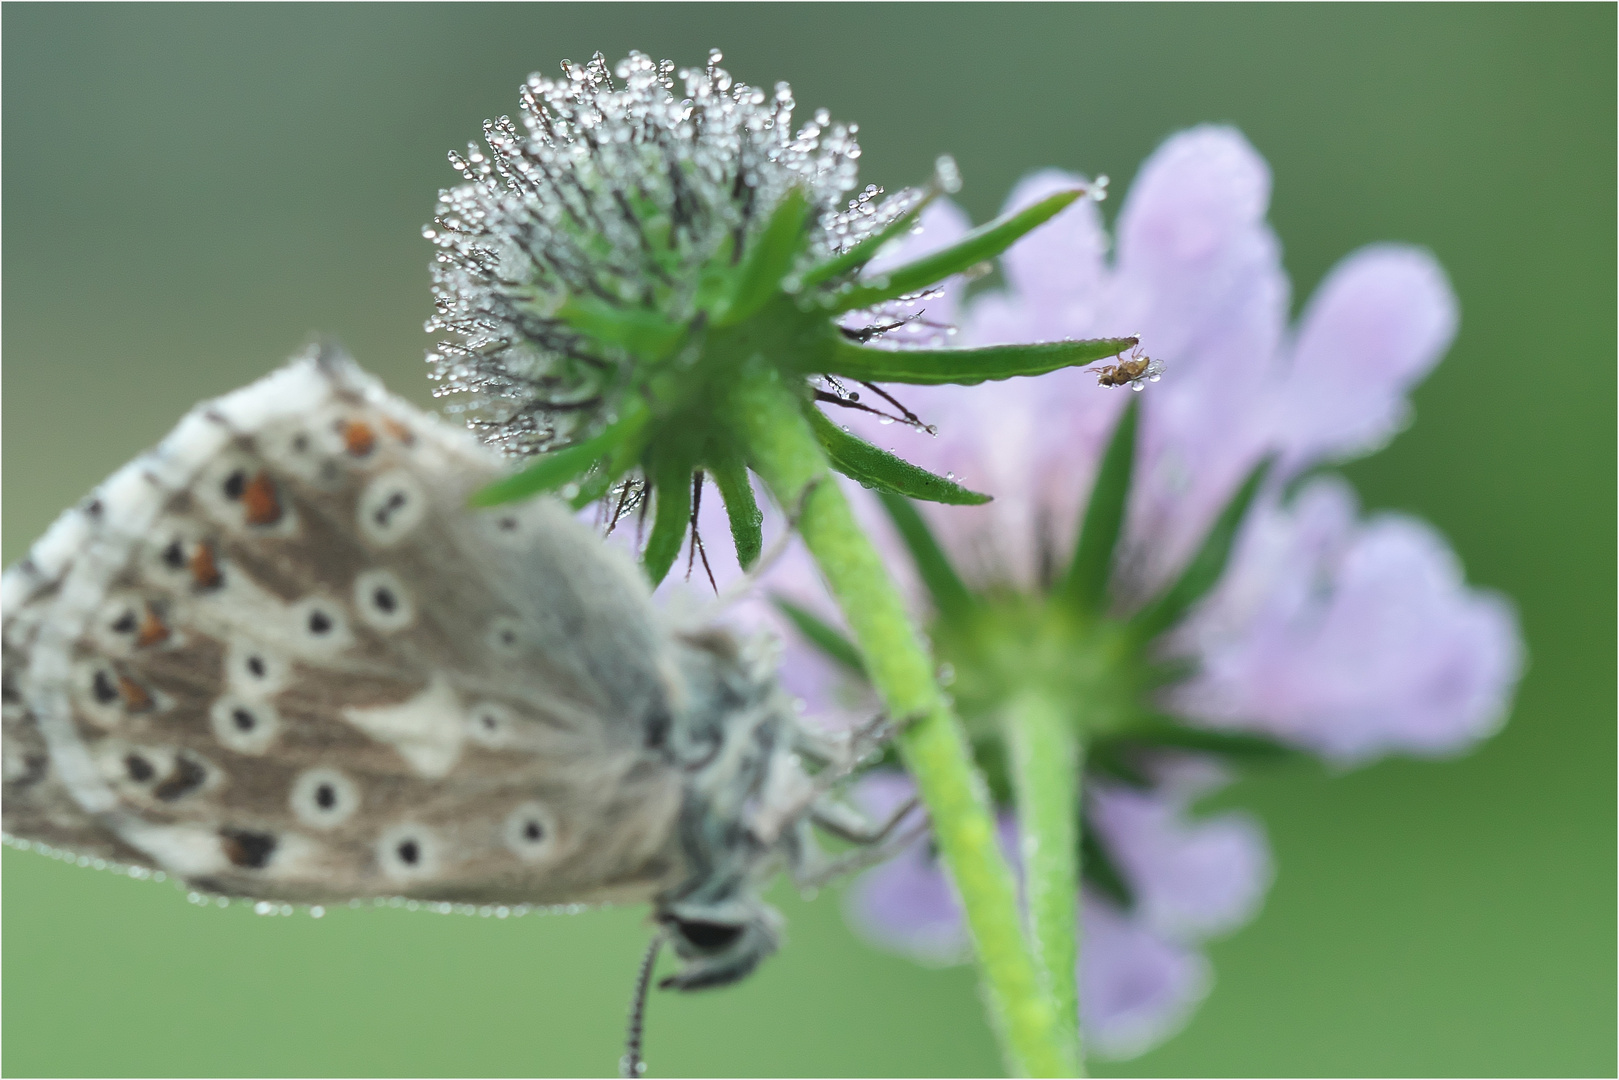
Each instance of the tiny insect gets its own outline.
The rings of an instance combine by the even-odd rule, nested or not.
[[[1163,361],[1143,355],[1137,347],[1128,359],[1121,359],[1115,364],[1089,368],[1097,374],[1099,386],[1109,387],[1128,386],[1134,391],[1141,391],[1147,382],[1155,382],[1159,380],[1164,369]]]
[[[4,828],[9,842],[167,874],[201,893],[311,904],[396,896],[439,906],[651,902],[654,920],[682,963],[660,985],[688,991],[743,978],[778,947],[781,919],[758,895],[779,869],[810,886],[845,868],[816,844],[815,826],[859,844],[880,845],[899,820],[874,824],[838,798],[834,788],[878,742],[874,726],[835,738],[809,731],[776,681],[769,645],[710,626],[676,626],[660,615],[637,568],[552,499],[471,511],[466,498],[504,472],[501,459],[472,438],[390,394],[336,350],[326,346],[245,388],[194,408],[162,443],[125,466],[56,523],[3,578]]]

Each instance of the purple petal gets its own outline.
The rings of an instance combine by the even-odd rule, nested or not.
[[[1249,815],[1233,812],[1190,820],[1186,816],[1188,796],[1161,788],[1145,791],[1094,781],[1090,785],[1087,818],[1133,890],[1138,918],[1155,930],[1177,940],[1208,937],[1235,929],[1253,917],[1271,880],[1272,866],[1262,827]]]
[[[992,304],[982,314],[975,308],[965,329],[974,345],[1090,337],[1108,334],[1100,325],[1107,270],[1104,262],[1108,242],[1095,201],[1083,197],[1056,216],[1018,241],[1003,257],[1004,272],[1018,302],[1015,316],[996,318]],[[1053,169],[1038,172],[1020,181],[1006,201],[1005,212],[1015,212],[1055,193],[1088,185],[1083,177]]]
[[[1269,193],[1269,169],[1238,132],[1228,128],[1202,127],[1174,136],[1144,165],[1121,215],[1113,317],[1142,334],[1143,350],[1166,364],[1164,378],[1145,395],[1136,480],[1129,515],[1125,595],[1139,597],[1165,584],[1190,555],[1219,510],[1267,448],[1269,396],[1274,393],[1275,359],[1285,325],[1289,291],[1277,241],[1263,220]]]
[[[1338,458],[1377,449],[1403,425],[1408,411],[1404,396],[1438,361],[1456,334],[1457,304],[1443,271],[1427,251],[1396,245],[1375,245],[1356,252],[1336,266],[1311,299],[1303,317],[1286,386],[1279,398],[1278,434],[1290,471],[1322,458]]]
[[[1201,674],[1173,694],[1173,704],[1185,714],[1221,727],[1253,730],[1283,737],[1346,763],[1393,751],[1427,754],[1458,752],[1491,733],[1501,724],[1523,664],[1515,614],[1503,597],[1467,587],[1458,563],[1442,537],[1423,522],[1392,513],[1357,522],[1354,496],[1343,482],[1322,479],[1303,489],[1292,508],[1264,505],[1245,529],[1232,565],[1218,590],[1185,626],[1181,643],[1199,656]]]
[[[1149,931],[1141,921],[1124,915],[1106,901],[1089,894],[1084,897],[1084,930],[1079,968],[1081,1016],[1087,1054],[1103,1058],[1122,1059],[1136,1056],[1178,1031],[1213,984],[1209,963],[1196,951],[1173,943]]]

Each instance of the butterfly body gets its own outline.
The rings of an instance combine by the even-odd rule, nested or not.
[[[719,630],[681,630],[661,622],[637,569],[551,500],[473,512],[466,497],[501,474],[500,458],[392,395],[330,350],[192,411],[163,443],[121,470],[55,525],[3,579],[6,834],[173,875],[201,891],[301,903],[388,896],[488,905],[651,901],[689,965],[675,985],[700,986],[738,978],[775,947],[775,916],[755,896],[765,876],[803,861],[815,787],[797,755],[805,737],[759,648]]]

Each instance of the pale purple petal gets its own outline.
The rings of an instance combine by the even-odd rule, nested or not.
[[[1187,796],[1165,787],[1143,790],[1093,781],[1089,786],[1087,818],[1133,891],[1137,914],[1145,924],[1178,941],[1226,933],[1252,919],[1273,876],[1269,851],[1261,825],[1251,816],[1234,811],[1195,819],[1187,817]]]
[[[1080,1014],[1087,1053],[1096,1057],[1118,1059],[1135,1057],[1178,1031],[1212,986],[1212,974],[1206,959],[1194,950],[1154,934],[1141,921],[1122,914],[1106,901],[1088,893],[1084,900],[1084,927],[1079,968]]]
[[[1095,200],[1082,198],[1020,240],[1002,257],[1004,272],[1018,302],[1016,314],[1008,318],[993,314],[993,305],[983,313],[975,308],[963,330],[972,345],[1108,336],[1129,331],[1101,329],[1107,273],[1105,263],[1108,241]],[[1089,185],[1084,177],[1053,169],[1029,175],[1015,187],[1005,204],[1005,212],[1016,212],[1048,196]]]
[[[1323,458],[1337,459],[1377,449],[1403,425],[1407,416],[1406,392],[1436,364],[1456,334],[1457,305],[1443,270],[1427,251],[1398,245],[1375,245],[1352,254],[1332,270],[1312,298],[1302,319],[1284,391],[1278,396],[1277,435],[1290,471]]]
[[[1141,334],[1143,351],[1165,362],[1164,378],[1144,395],[1138,462],[1127,526],[1128,552],[1121,592],[1136,600],[1164,585],[1191,554],[1215,516],[1267,448],[1268,395],[1275,393],[1275,360],[1285,326],[1289,291],[1276,239],[1263,219],[1269,196],[1269,169],[1250,145],[1232,128],[1202,127],[1171,137],[1143,167],[1121,214],[1113,316]]]
[[[1503,597],[1467,587],[1456,559],[1441,536],[1420,520],[1389,514],[1358,522],[1353,494],[1340,480],[1320,480],[1305,487],[1291,507],[1262,505],[1248,524],[1223,583],[1183,629],[1180,644],[1197,655],[1202,672],[1173,693],[1173,702],[1183,713],[1220,727],[1258,731],[1287,739],[1341,761],[1354,762],[1392,751],[1426,754],[1456,753],[1493,732],[1503,720],[1523,663],[1515,615]]]

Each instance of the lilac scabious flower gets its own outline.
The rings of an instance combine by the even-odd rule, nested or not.
[[[1165,375],[1138,398],[1077,369],[973,387],[915,387],[902,400],[927,428],[849,411],[837,419],[910,459],[996,497],[988,506],[920,506],[921,518],[976,602],[970,618],[945,609],[925,568],[908,579],[992,786],[1005,790],[995,711],[1019,680],[1068,687],[1088,752],[1080,1012],[1090,1052],[1127,1057],[1172,1034],[1210,985],[1198,943],[1250,919],[1271,879],[1268,852],[1258,825],[1242,815],[1194,816],[1191,806],[1251,752],[1290,746],[1347,766],[1390,752],[1432,755],[1462,752],[1502,722],[1523,662],[1515,616],[1504,598],[1469,587],[1444,539],[1421,521],[1392,513],[1363,518],[1346,483],[1311,470],[1380,448],[1408,419],[1407,393],[1441,358],[1456,330],[1456,303],[1440,266],[1422,249],[1381,244],[1353,253],[1329,273],[1293,329],[1279,243],[1265,222],[1270,180],[1265,162],[1235,130],[1205,126],[1173,136],[1141,168],[1110,241],[1093,201],[1078,202],[1003,256],[1006,289],[963,300],[959,283],[931,300],[928,320],[959,325],[961,344],[984,345],[1136,333]],[[947,883],[920,845],[863,877],[850,893],[851,920],[872,940],[927,962],[955,960],[965,941]],[[1127,500],[1095,614],[1066,622],[1029,615],[1055,610],[1110,439],[1131,399],[1139,403]],[[837,712],[838,669],[791,636],[798,687],[816,710]],[[954,206],[937,203],[906,243],[905,257],[952,242],[968,225]],[[804,609],[828,614],[801,562],[784,561],[772,585]],[[902,578],[919,549],[866,498],[867,521],[887,543]],[[1055,171],[1031,176],[1011,194],[1011,209],[1084,181]],[[867,798],[893,802],[903,780],[872,777]]]

